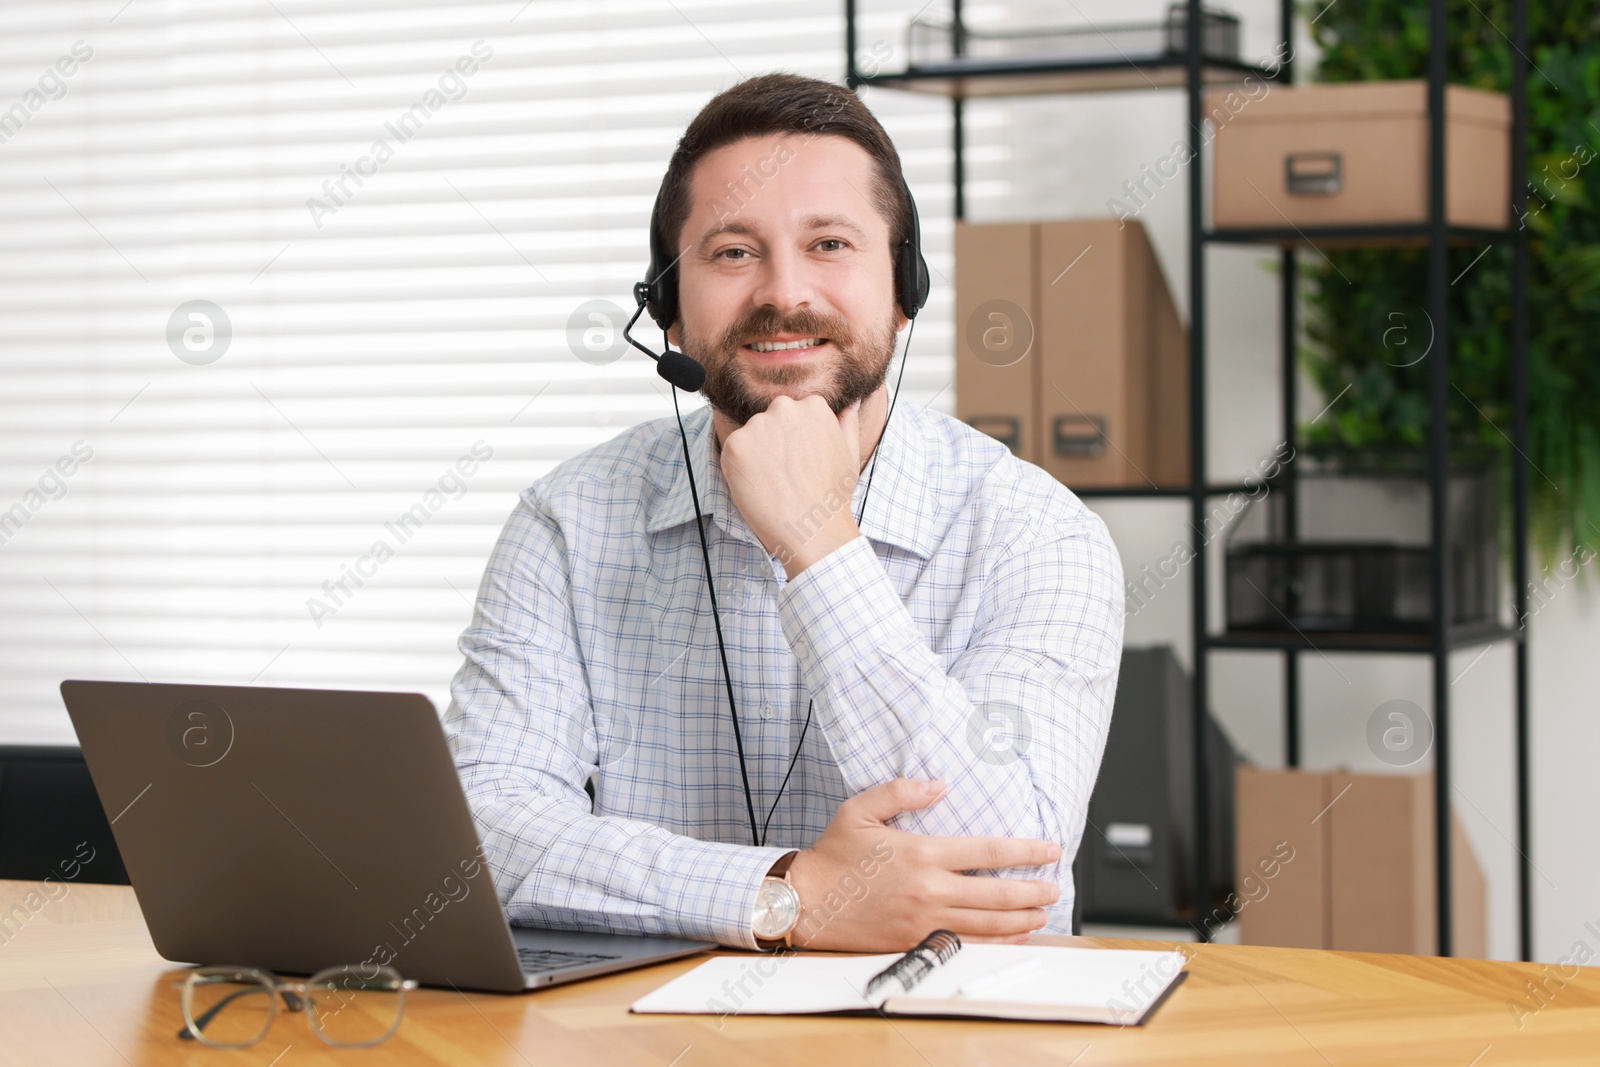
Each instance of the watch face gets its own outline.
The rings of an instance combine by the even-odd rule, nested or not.
[[[768,878],[760,886],[756,900],[753,927],[755,936],[762,939],[780,939],[792,929],[798,918],[798,895],[790,884],[780,879]]]

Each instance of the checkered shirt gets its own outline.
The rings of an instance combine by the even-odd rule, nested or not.
[[[1118,556],[1103,522],[1058,482],[960,421],[908,405],[894,411],[880,446],[860,536],[789,579],[742,519],[724,483],[708,407],[685,416],[757,821],[777,802],[763,847],[753,844],[677,423],[673,416],[648,422],[563,463],[522,493],[487,562],[444,724],[501,900],[514,924],[687,937],[753,949],[752,919],[759,880],[783,853],[813,844],[844,799],[898,776],[943,779],[949,792],[929,808],[896,816],[890,825],[921,834],[1043,838],[1062,845],[1058,864],[973,874],[1057,880],[1061,890],[1045,931],[1069,931],[1074,894],[1071,871],[1109,726],[1123,637],[1123,580]],[[812,698],[815,706],[789,784],[778,796]],[[851,513],[860,514],[866,476],[856,486]]]

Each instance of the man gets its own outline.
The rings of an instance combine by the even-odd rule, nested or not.
[[[1107,731],[1121,653],[1122,569],[1103,523],[1057,482],[961,422],[906,404],[888,415],[887,369],[906,318],[891,265],[908,232],[910,207],[893,143],[854,94],[815,79],[772,74],[742,82],[708,102],[675,149],[658,202],[661,241],[676,269],[680,304],[667,336],[706,368],[706,406],[684,419],[741,733],[734,734],[677,420],[654,419],[562,464],[523,493],[487,565],[445,722],[499,892],[513,922],[573,929],[670,934],[742,946],[897,951],[944,927],[970,940],[1010,941],[1071,928],[1071,870]]]

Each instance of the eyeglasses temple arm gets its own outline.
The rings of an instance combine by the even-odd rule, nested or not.
[[[231,1002],[241,996],[257,993],[262,987],[237,989],[220,1000],[193,1022],[193,1030],[202,1030]],[[281,989],[277,991],[284,997],[285,1005],[292,1011],[299,1011],[299,1006],[291,990]],[[179,1039],[186,1040],[196,1040],[196,1035],[187,1024],[176,1033]]]

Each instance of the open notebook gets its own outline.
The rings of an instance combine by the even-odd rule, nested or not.
[[[1178,952],[980,944],[962,946],[956,934],[938,930],[905,955],[888,954],[847,957],[727,956],[714,958],[634,1002],[633,1013],[738,1014],[884,1013],[891,1016],[951,1015],[1006,1019],[1135,1025],[1144,1022],[1183,976],[1184,957]]]

